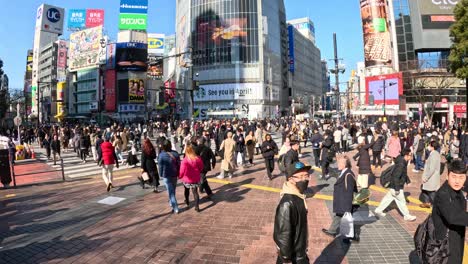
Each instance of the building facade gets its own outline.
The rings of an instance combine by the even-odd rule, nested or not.
[[[263,0],[242,1],[238,0],[228,1],[216,0],[212,1],[178,0],[176,28],[177,32],[176,45],[176,53],[183,53],[177,63],[177,86],[187,90],[181,98],[182,104],[187,106],[182,111],[187,113],[187,118],[193,112],[195,117],[206,118],[214,116],[259,118],[279,114],[279,110],[286,110],[288,103],[287,74],[287,31],[284,4],[282,0],[267,1]],[[195,106],[190,106],[193,100]],[[280,101],[284,96],[286,100]]]
[[[58,45],[55,41],[41,47],[39,52],[38,77],[38,83],[41,89],[41,92],[39,100],[40,102],[40,111],[43,115],[42,116],[42,122],[53,122],[57,120],[53,119],[57,112],[56,107],[57,76],[57,65]]]
[[[293,20],[294,24],[289,21],[288,31],[289,49],[289,94],[295,113],[308,113],[312,114],[314,106],[318,104],[323,93],[322,84],[322,66],[320,50],[316,47],[314,42],[315,38],[312,31],[313,25],[308,18]]]
[[[403,72],[404,86],[404,95],[406,102],[406,109],[410,117],[421,120],[426,117],[424,109],[431,108],[434,113],[432,121],[439,124],[446,125],[453,121],[460,121],[466,117],[466,112],[459,111],[458,105],[464,105],[467,99],[464,81],[456,78],[448,71],[448,58],[452,44],[449,34],[449,29],[454,21],[453,9],[458,1],[429,1],[419,0],[415,1],[401,0],[399,1],[392,1],[396,38],[396,44],[398,55],[398,70]]]

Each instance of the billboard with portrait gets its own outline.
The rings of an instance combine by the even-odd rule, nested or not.
[[[90,28],[99,26],[103,26],[104,22],[104,14],[105,14],[103,9],[87,9],[86,12],[86,28]]]
[[[68,13],[68,30],[81,30],[85,28],[86,26],[86,9],[70,9]]]
[[[130,42],[125,43],[116,43],[116,69],[120,71],[147,71],[147,63],[148,55],[147,44]]]
[[[361,15],[363,27],[364,47],[365,67],[376,66],[392,66],[392,58],[391,35],[389,31],[389,21],[387,16],[388,12],[387,7],[387,0],[360,0]]]
[[[73,33],[70,35],[69,56],[69,67],[70,71],[76,71],[80,69],[91,68],[98,66],[100,63],[102,58],[101,54],[103,49],[105,49],[105,45],[101,45],[101,41],[105,41],[102,34],[102,26],[92,28]]]
[[[128,82],[128,101],[132,103],[144,103],[145,101],[145,80],[143,79],[129,79]]]
[[[384,96],[385,98],[385,105],[400,105],[400,97],[403,93],[403,80],[402,73],[396,73],[394,74],[383,75],[368,77],[366,77],[366,104],[369,104],[369,97],[373,96],[374,100],[374,104],[378,105],[384,103]]]

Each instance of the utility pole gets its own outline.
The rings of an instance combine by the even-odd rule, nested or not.
[[[335,71],[335,77],[336,95],[336,106],[337,116],[339,112],[339,61],[338,57],[337,44],[336,33],[333,33],[334,52]]]

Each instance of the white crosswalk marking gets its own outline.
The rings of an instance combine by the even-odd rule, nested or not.
[[[65,177],[70,178],[77,178],[101,175],[101,169],[93,159],[92,157],[88,157],[86,163],[82,163],[81,159],[77,155],[75,152],[71,151],[70,152],[62,153],[61,156],[63,160],[64,164],[64,169]],[[41,150],[38,148],[36,148],[36,153],[40,153],[37,160],[47,161],[47,164],[51,166],[56,169],[60,169],[60,161],[57,161],[55,166],[53,160],[48,160],[45,154],[45,150]],[[127,169],[132,168],[126,165],[120,165],[119,168],[114,167],[114,171],[118,171]],[[128,159],[126,152],[123,156],[124,160]],[[140,151],[137,155],[138,159],[140,159]],[[140,163],[136,164],[139,168]]]

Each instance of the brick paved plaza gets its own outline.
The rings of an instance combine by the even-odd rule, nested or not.
[[[183,188],[179,185],[177,191],[178,204],[182,210],[178,215],[171,214],[166,191],[154,194],[150,189],[142,190],[136,179],[140,169],[121,170],[115,174],[115,188],[108,194],[99,175],[84,179],[46,184],[21,186],[16,189],[0,190],[0,263],[207,263],[275,263],[276,257],[275,245],[272,239],[274,215],[284,177],[278,175],[271,183],[265,177],[263,160],[258,155],[255,166],[237,171],[233,179],[219,180],[214,177],[217,171],[209,173],[210,183],[215,193],[212,201],[202,198],[201,203],[201,212],[197,213],[192,206],[188,209],[183,202]],[[385,193],[384,188],[373,186],[371,202],[354,214],[355,222],[361,233],[361,243],[343,244],[340,238],[334,239],[323,234],[320,229],[328,227],[331,221],[333,178],[327,181],[318,180],[318,173],[314,173],[308,200],[309,238],[309,255],[312,263],[418,263],[411,253],[413,249],[412,236],[417,226],[428,214],[430,210],[419,208],[416,199],[419,195],[420,175],[409,172],[413,184],[406,190],[410,196],[409,209],[418,217],[416,222],[406,223],[397,210],[393,210],[384,218],[377,220],[371,213]],[[311,163],[311,158],[305,150],[303,161]],[[106,202],[118,202],[113,205],[101,203]]]

